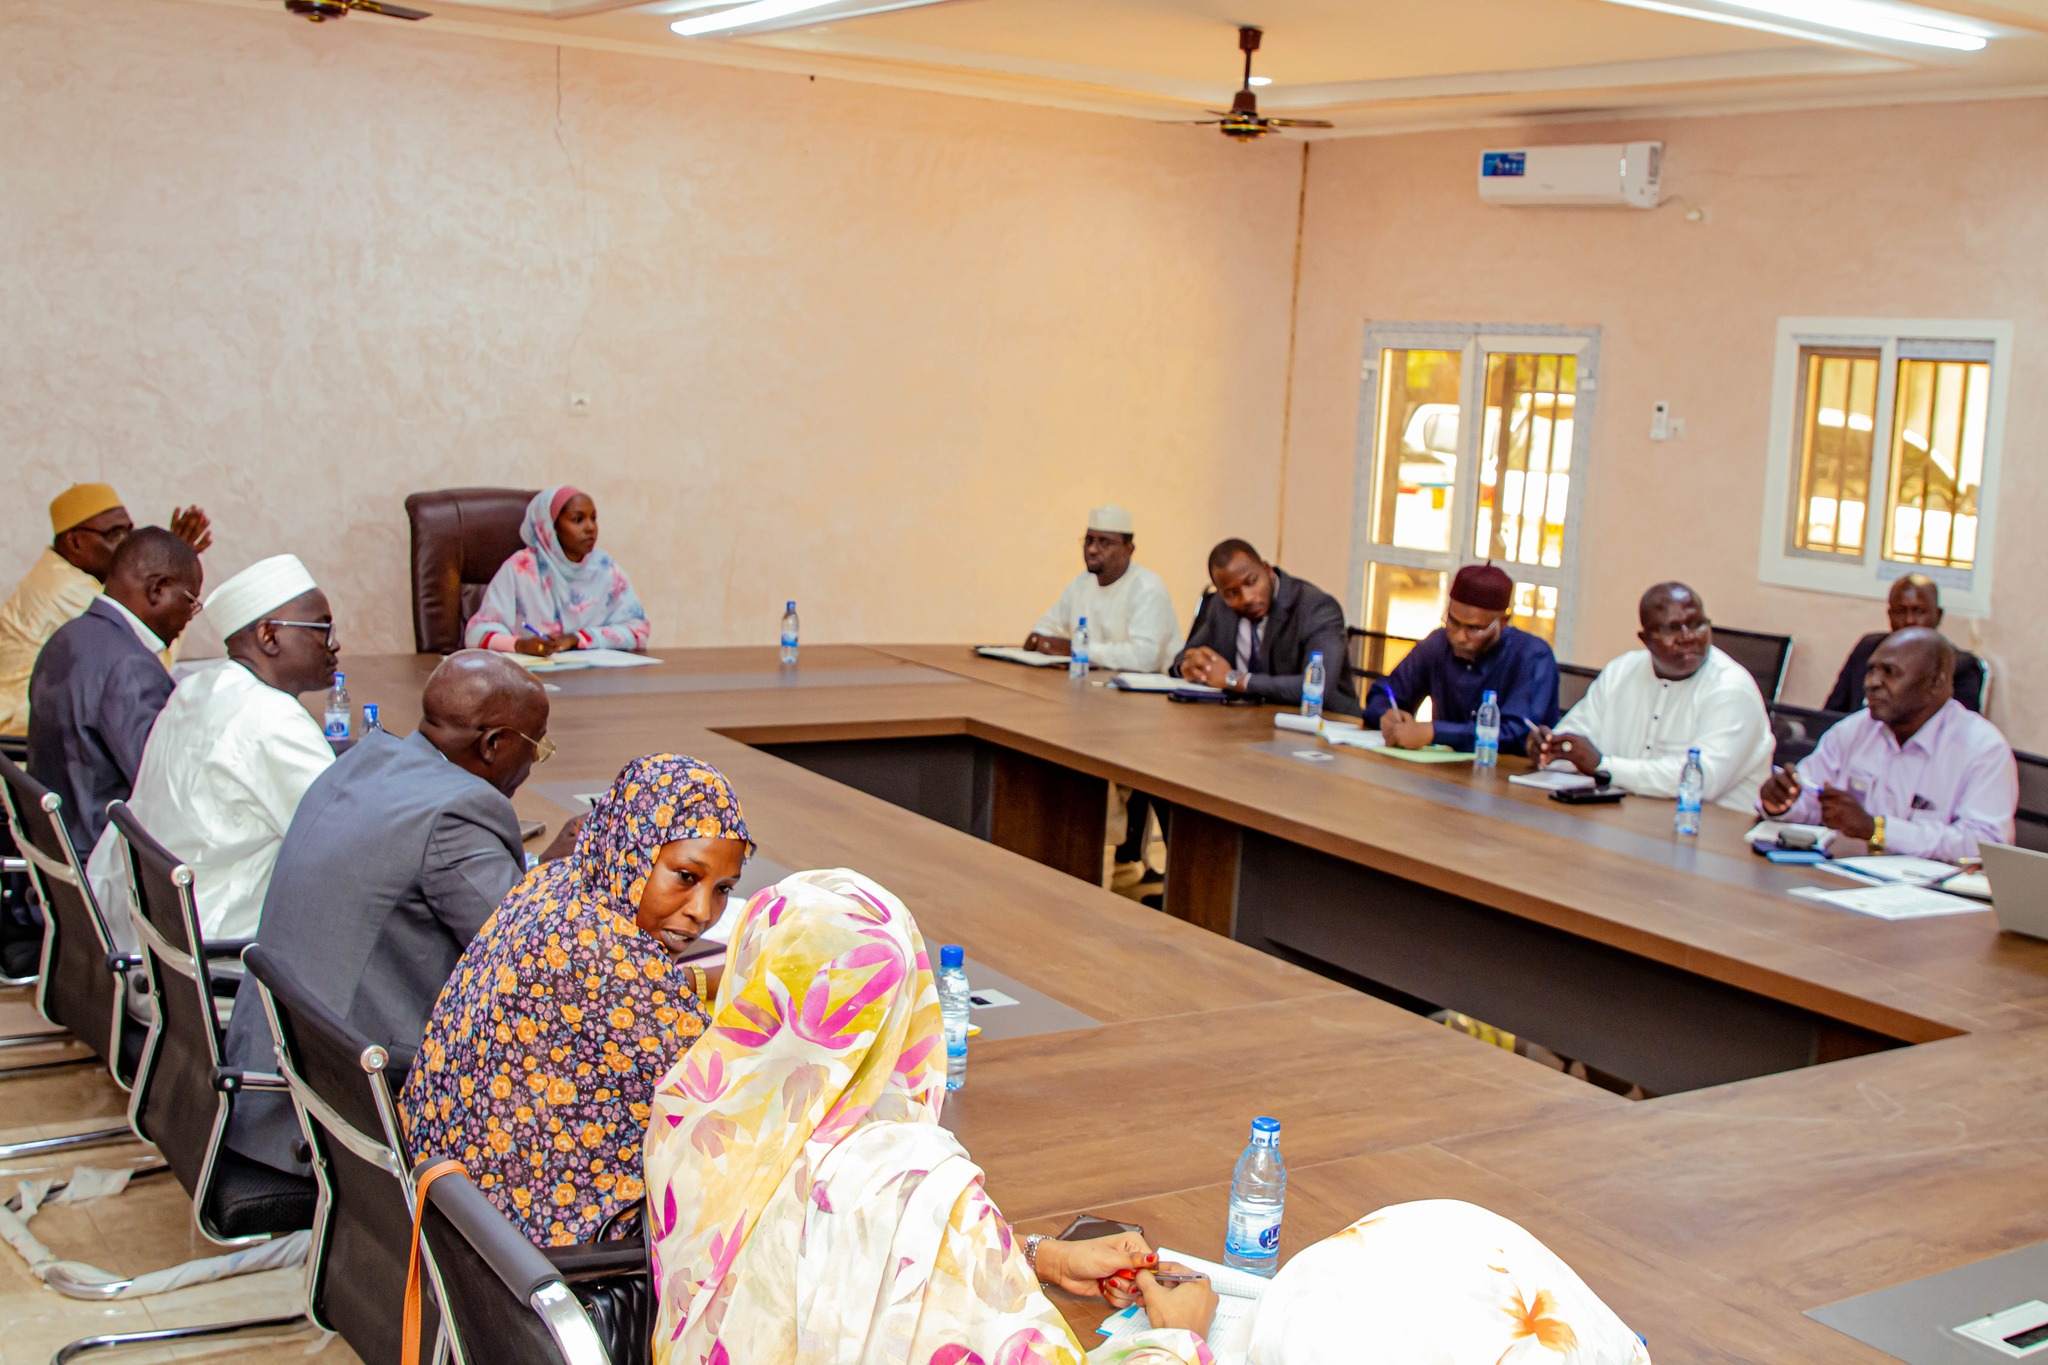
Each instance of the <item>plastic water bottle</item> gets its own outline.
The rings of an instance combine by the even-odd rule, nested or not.
[[[366,702],[363,706],[364,735],[382,730],[379,704]]]
[[[1070,645],[1069,675],[1071,679],[1085,679],[1089,670],[1089,655],[1088,620],[1084,615],[1079,621]]]
[[[1326,671],[1321,651],[1313,651],[1310,656],[1304,678],[1300,712],[1303,717],[1318,721],[1322,718]]]
[[[783,666],[794,666],[798,660],[799,622],[794,600],[787,603],[780,630],[780,661]]]
[[[1475,735],[1474,768],[1492,769],[1496,767],[1499,753],[1500,714],[1496,691],[1485,690],[1475,718]]]
[[[324,716],[324,734],[329,742],[347,741],[351,734],[351,705],[345,684],[345,674],[337,670],[326,701]]]
[[[947,1091],[952,1092],[964,1089],[967,1064],[968,1032],[971,1007],[968,982],[964,969],[964,948],[959,945],[943,945],[940,951],[941,965],[936,984],[942,1012],[942,1026],[947,1056]]]
[[[1249,1143],[1237,1162],[1231,1186],[1225,1264],[1266,1277],[1274,1276],[1278,1266],[1287,1177],[1284,1161],[1279,1150],[1280,1126],[1278,1119],[1263,1116],[1253,1119]]]
[[[1694,837],[1700,832],[1704,785],[1704,777],[1700,748],[1693,747],[1688,750],[1687,758],[1679,781],[1675,822],[1676,833]]]

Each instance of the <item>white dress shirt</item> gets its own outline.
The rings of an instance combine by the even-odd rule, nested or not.
[[[277,853],[303,794],[334,759],[321,727],[294,696],[270,687],[239,663],[228,661],[190,675],[177,685],[151,731],[128,805],[145,830],[195,873],[194,889],[203,932],[214,941],[254,937]],[[87,873],[111,923],[125,931],[133,909],[125,851],[116,828],[110,825],[92,852]]]
[[[1699,747],[1705,783],[1703,799],[1730,809],[1750,811],[1771,766],[1775,745],[1765,705],[1752,675],[1726,653],[1711,647],[1705,662],[1690,678],[1674,681],[1658,677],[1647,649],[1624,654],[1602,669],[1585,696],[1558,722],[1557,732],[1583,734],[1598,747],[1615,786],[1636,795],[1675,798],[1689,748]]]
[[[164,643],[148,625],[117,600],[103,594],[95,599],[104,602],[121,617],[148,651],[153,654],[161,655],[166,647]]]
[[[1167,670],[1178,650],[1180,635],[1174,606],[1166,586],[1156,573],[1132,563],[1115,582],[1104,588],[1092,573],[1084,571],[1066,586],[1054,607],[1032,628],[1035,634],[1071,639],[1081,617],[1089,621],[1089,656],[1092,665],[1122,671],[1155,673]]]

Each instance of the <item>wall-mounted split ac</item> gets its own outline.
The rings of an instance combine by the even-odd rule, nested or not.
[[[1619,206],[1649,209],[1659,204],[1662,142],[1638,142],[1623,144],[1555,145],[1482,151],[1478,171],[1479,194],[1485,202],[1509,206],[1540,205]]]

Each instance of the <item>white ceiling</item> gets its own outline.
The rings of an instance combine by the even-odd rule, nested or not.
[[[1235,26],[1250,23],[1266,30],[1256,69],[1274,82],[1259,94],[1263,112],[1332,120],[1335,136],[1497,121],[2048,93],[2048,0],[1921,0],[1917,7],[1967,20],[1991,39],[1973,54],[1885,42],[1779,21],[1774,32],[1635,7],[1641,0],[954,0],[737,36],[678,38],[667,27],[688,0],[408,0],[436,13],[424,24],[507,37],[777,69],[1162,120],[1196,118],[1204,108],[1226,107],[1241,73]],[[1679,6],[1762,20],[1738,0],[1669,0]],[[350,24],[393,24],[391,20],[352,15]]]

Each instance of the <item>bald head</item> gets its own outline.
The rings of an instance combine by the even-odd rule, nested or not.
[[[1674,681],[1689,678],[1704,665],[1712,646],[1711,626],[1700,598],[1689,586],[1672,580],[1651,586],[1639,600],[1639,637],[1652,656],[1653,668],[1658,677]]]
[[[1865,676],[1866,701],[1872,717],[1890,726],[1902,744],[1953,697],[1954,649],[1937,631],[1927,627],[1912,627],[1891,633],[1873,652]]]
[[[423,692],[420,732],[454,763],[510,795],[523,783],[537,758],[538,742],[545,738],[550,706],[544,686],[506,654],[473,648],[450,655],[432,673]]]
[[[133,530],[114,553],[104,584],[104,594],[131,612],[167,644],[178,637],[198,609],[204,576],[198,554],[184,541],[168,530],[152,526]]]

